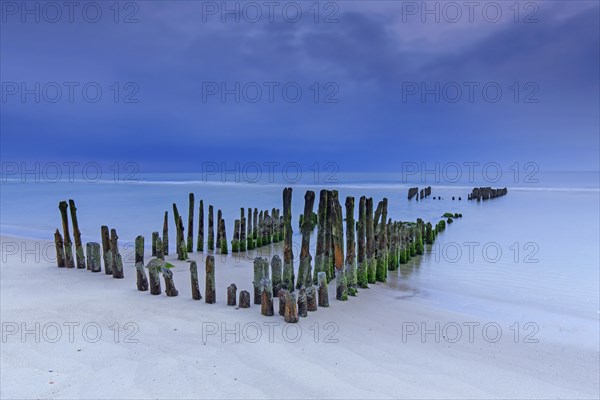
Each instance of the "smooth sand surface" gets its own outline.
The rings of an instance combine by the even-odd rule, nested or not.
[[[484,334],[481,327],[495,320],[433,308],[422,293],[389,284],[377,284],[346,302],[335,301],[333,282],[330,286],[330,308],[322,308],[289,327],[277,313],[278,299],[274,299],[275,317],[262,317],[258,304],[246,309],[226,306],[226,287],[232,283],[252,294],[252,262],[216,256],[217,305],[191,299],[189,263],[174,261],[173,254],[166,258],[175,265],[174,278],[179,297],[155,296],[136,290],[136,276],[132,260],[132,249],[123,249],[125,279],[118,280],[104,274],[74,269],[58,269],[49,258],[54,256],[53,244],[2,237],[1,292],[2,345],[1,352],[1,398],[379,398],[599,398],[599,360],[598,347],[546,340],[543,325],[534,337],[538,343],[525,343],[526,331],[521,327],[518,341],[508,325],[498,322],[503,334],[496,343],[494,325]],[[201,253],[189,254],[198,263],[201,291],[204,297],[204,265]],[[408,330],[424,326],[436,332],[435,323],[441,324],[436,333],[407,335]],[[34,249],[38,242],[39,250],[25,254],[24,249]],[[469,323],[474,323],[473,334],[469,339]],[[461,327],[462,335],[456,340],[457,325]],[[23,327],[32,331],[23,336]],[[48,257],[38,257],[47,250]]]

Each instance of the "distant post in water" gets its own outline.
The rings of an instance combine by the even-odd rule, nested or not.
[[[222,213],[220,209],[217,212],[217,232],[216,243],[216,247],[219,251],[221,248],[221,239],[222,241],[220,226],[221,228]]]
[[[239,245],[240,239],[239,235],[240,231],[240,220],[236,219],[234,222],[234,229],[232,241],[232,253],[236,253],[239,252]]]
[[[205,302],[208,304],[212,304],[216,302],[215,283],[214,257],[213,255],[208,255],[206,258],[206,273]]]
[[[75,244],[77,268],[80,269],[84,269],[86,268],[84,252],[81,239],[81,233],[79,229],[77,215],[76,213],[77,209],[74,200],[70,199],[69,204],[70,212],[73,225],[73,231]]]
[[[224,219],[220,219],[219,225],[219,229],[221,240],[220,246],[221,254],[228,254],[227,238],[226,234],[225,223]]]
[[[247,236],[247,242],[246,247],[249,251],[250,250],[254,249],[254,243],[252,229],[253,224],[252,215],[252,209],[248,207],[247,218],[247,233],[246,238]]]
[[[239,251],[242,252],[246,251],[246,219],[244,215],[243,209],[242,207],[242,212],[240,224],[240,236],[239,247]]]
[[[188,223],[187,246],[187,252],[190,253],[194,251],[193,244],[193,225],[194,215],[195,201],[193,193],[189,193],[189,200],[188,219]]]
[[[214,251],[215,249],[214,227],[214,213],[213,206],[209,204],[208,225],[208,243],[207,243],[209,252],[210,251]]]
[[[164,215],[163,232],[163,251],[164,255],[168,255],[169,253],[169,245],[168,224],[168,213],[166,210]]]
[[[59,208],[61,215],[64,237],[64,244],[65,262],[66,268],[74,268],[75,266],[74,262],[73,255],[72,243],[69,230],[69,225],[67,211],[68,205],[66,201],[61,201],[59,204]]]
[[[199,205],[198,237],[197,247],[197,251],[201,252],[202,251],[204,250],[204,213],[203,200],[200,200]]]
[[[62,268],[66,267],[64,248],[64,243],[61,235],[59,230],[57,229],[54,234],[55,238],[55,244],[57,256],[57,267]]]

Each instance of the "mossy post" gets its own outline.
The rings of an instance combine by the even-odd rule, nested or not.
[[[333,253],[333,258],[335,271],[336,285],[336,298],[339,300],[344,301],[348,299],[348,293],[347,280],[344,266],[343,243],[344,240],[343,235],[341,207],[339,203],[337,190],[332,191],[333,199],[333,204],[331,217],[332,229]]]
[[[434,235],[433,228],[431,222],[428,222],[425,227],[426,229],[426,243],[431,245],[434,241]]]
[[[252,209],[248,207],[247,218],[247,233],[246,237],[247,242],[246,246],[248,250],[250,250],[254,249],[254,242],[252,230],[253,223],[252,214]]]
[[[205,293],[205,303],[212,304],[216,302],[215,283],[215,267],[214,256],[208,255],[206,258],[206,275],[205,282],[206,280]]]
[[[165,281],[165,292],[168,297],[174,297],[178,296],[178,292],[176,288],[175,287],[173,279],[173,274],[170,268],[164,267],[163,266],[162,271],[163,277]]]
[[[174,220],[176,231],[176,242],[175,240],[176,246],[177,258],[178,260],[182,260],[181,245],[181,243],[183,239],[183,233],[181,229],[181,224],[180,222],[181,218],[178,211],[177,207],[175,203],[172,204],[173,208]]]
[[[325,237],[324,260],[324,270],[326,273],[328,282],[334,278],[335,272],[333,264],[334,255],[333,254],[333,221],[332,219],[333,209],[335,206],[333,200],[333,192],[328,190],[327,197],[326,224]]]
[[[250,293],[247,291],[244,290],[240,292],[239,297],[239,308],[249,308],[250,306]]]
[[[261,304],[261,283],[264,278],[268,278],[268,260],[260,257],[256,257],[253,264],[254,270],[254,277],[253,281],[254,293],[254,304]],[[265,269],[265,262],[266,264],[266,272]]]
[[[348,196],[345,201],[346,213],[346,253],[345,266],[348,289],[348,294],[354,296],[356,295],[358,285],[357,278],[356,253],[355,233],[356,227],[354,216],[354,197]]]
[[[168,213],[166,210],[164,215],[163,230],[163,251],[164,255],[168,255],[169,253],[169,244],[168,223]]]
[[[163,242],[161,238],[159,236],[156,241],[156,257],[162,260],[166,259],[165,258],[163,247]]]
[[[308,313],[307,299],[306,290],[303,286],[299,291],[298,294],[298,315],[301,317],[307,317]]]
[[[318,272],[318,307],[329,307],[328,287],[327,284],[327,277],[325,272]]]
[[[387,279],[388,262],[387,259],[387,206],[388,202],[387,198],[384,198],[381,203],[381,211],[380,220],[378,224],[378,232],[377,255],[377,261],[376,280],[384,283]]]
[[[209,251],[214,251],[215,249],[214,225],[214,210],[212,205],[209,205],[208,216],[208,237],[207,246]]]
[[[110,246],[109,229],[107,226],[101,226],[101,241],[102,245],[103,259],[105,267],[105,275],[112,275],[112,256],[109,255],[110,250]]]
[[[265,316],[274,316],[273,299],[272,284],[271,280],[267,278],[263,278],[261,282],[261,314]]]
[[[221,254],[225,255],[228,254],[227,236],[226,233],[225,223],[224,219],[220,219],[220,224],[219,229],[221,240],[220,246],[220,250]]]
[[[292,188],[285,188],[283,192],[283,206],[284,228],[284,251],[283,280],[283,287],[289,290],[290,292],[294,290],[294,271],[293,262],[292,233],[293,235],[291,217]]]
[[[92,272],[100,272],[101,270],[100,244],[95,242],[88,242],[86,245],[86,257],[88,265],[88,269]],[[147,289],[147,280],[146,282],[146,291]]]
[[[55,240],[55,245],[57,256],[57,266],[60,268],[65,268],[66,266],[64,247],[64,243],[61,235],[59,230],[58,228],[55,232],[54,236]]]
[[[277,293],[277,294],[279,301],[279,315],[284,316],[285,314],[285,301],[286,295],[288,292],[288,291],[284,289],[280,289]]]
[[[231,249],[232,247],[232,253],[236,253],[239,252],[240,232],[240,221],[241,220],[237,219],[234,222],[234,229]]]
[[[242,208],[241,218],[240,223],[240,230],[239,251],[241,252],[245,252],[246,250],[246,219],[244,215],[244,209]]]
[[[304,197],[305,202],[304,206],[303,223],[301,228],[302,238],[302,243],[300,257],[300,262],[298,274],[298,278],[296,284],[296,289],[300,289],[304,286],[308,286],[312,285],[312,270],[311,265],[312,257],[309,250],[310,245],[311,227],[311,219],[315,198],[315,194],[313,191],[307,190]]]
[[[374,226],[373,215],[373,199],[369,197],[366,201],[366,253],[368,269],[368,284],[376,283],[376,271],[375,248]]]
[[[159,232],[152,232],[152,256],[155,257],[157,256],[157,252],[156,243],[159,237]]]
[[[137,287],[139,291],[148,291],[148,281],[144,269],[144,237],[140,235],[136,237],[135,242],[135,259],[137,282]]]
[[[362,195],[359,201],[359,218],[357,228],[357,240],[358,244],[357,265],[357,284],[359,288],[368,288],[368,264],[366,254],[366,197]]]
[[[120,257],[118,246],[118,238],[117,233],[115,229],[111,229],[110,246],[111,251],[113,259],[113,264],[112,262],[113,270],[113,278],[119,279],[123,279],[123,268],[121,256]]]
[[[193,242],[193,233],[195,201],[194,194],[189,192],[189,202],[188,215],[188,219],[187,248],[187,252],[190,253],[194,251]]]
[[[160,277],[159,275],[160,271],[164,265],[164,261],[154,258],[148,263],[147,267],[149,271],[149,275],[150,293],[153,295],[161,295],[161,288]]]
[[[258,219],[256,235],[256,247],[260,247],[263,245],[262,240],[263,219],[263,211],[258,212]]]
[[[282,263],[281,259],[279,255],[274,255],[271,260],[271,278],[273,286],[273,294],[277,294],[282,287]]]
[[[236,306],[236,302],[237,286],[234,284],[232,284],[228,286],[227,291],[227,305],[230,306]]]
[[[199,205],[199,213],[198,228],[198,232],[197,251],[200,252],[204,251],[204,211],[203,200],[200,200]]]
[[[326,243],[325,239],[326,235],[327,203],[327,199],[328,191],[324,189],[321,189],[318,208],[318,228],[316,248],[315,263],[313,282],[315,284],[319,283],[317,277],[319,272],[325,272],[325,251]]]
[[[60,201],[59,204],[59,208],[61,215],[63,229],[64,239],[64,244],[65,262],[66,268],[75,268],[75,265],[73,257],[73,252],[72,243],[69,230],[69,225],[67,211],[68,205],[66,201]]]
[[[222,234],[220,227],[221,227],[222,213],[220,209],[218,209],[217,212],[217,232],[216,243],[216,247],[219,251],[221,248],[221,242],[222,238],[221,234]]]
[[[258,238],[258,209],[254,207],[253,216],[252,236],[252,238],[256,241]],[[255,245],[254,247],[259,247]]]
[[[180,215],[179,220],[179,230],[181,239],[179,243],[178,252],[178,260],[184,260],[188,259],[187,246],[186,242],[184,238],[184,234],[185,230],[182,217]]]
[[[284,319],[286,323],[297,323],[299,320],[297,307],[296,298],[293,293],[287,292],[285,295],[285,308]]]
[[[197,264],[195,261],[191,261],[190,266],[191,287],[192,299],[195,300],[201,300],[202,298],[199,286],[197,266]]]
[[[262,240],[262,244],[265,245],[271,243],[270,236],[270,222],[271,220],[268,213],[268,210],[264,210],[263,215],[263,219]]]
[[[81,233],[79,228],[77,216],[76,212],[77,210],[74,200],[70,199],[69,202],[69,206],[73,228],[73,232],[75,245],[76,263],[78,269],[85,269],[86,267],[84,252],[82,243],[81,238]]]
[[[307,306],[307,311],[312,312],[317,311],[317,296],[315,288],[316,287],[312,286],[312,285],[306,288]]]

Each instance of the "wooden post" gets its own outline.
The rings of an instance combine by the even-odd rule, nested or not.
[[[239,308],[249,308],[250,306],[250,294],[249,292],[244,290],[245,291],[241,291],[239,295]]]
[[[207,243],[209,252],[210,251],[214,251],[215,249],[214,227],[214,213],[213,206],[209,204],[208,225],[208,243]]]
[[[283,287],[287,289],[291,292],[294,290],[294,274],[293,259],[292,238],[293,230],[292,232],[291,213],[292,188],[285,188],[283,192],[283,202],[284,232],[284,253],[283,276]]]
[[[106,226],[101,226],[101,239],[102,245],[103,259],[105,267],[105,275],[112,275],[112,255],[108,253],[110,253],[110,249],[109,228]]]
[[[67,211],[68,205],[66,201],[60,201],[59,204],[59,208],[61,215],[64,237],[64,244],[65,262],[66,268],[74,268],[75,266],[73,256],[72,242],[70,236],[68,218]]]
[[[175,287],[173,279],[173,274],[170,268],[164,267],[162,269],[163,277],[165,281],[165,292],[168,297],[174,297],[178,295],[178,291]]]
[[[221,238],[221,242],[220,246],[221,254],[228,254],[228,249],[226,232],[225,223],[224,219],[220,219],[220,226],[219,230]]]
[[[244,215],[244,209],[242,208],[241,218],[240,225],[240,236],[239,247],[239,251],[242,252],[246,251],[246,219]]]
[[[361,196],[359,203],[359,219],[357,229],[358,244],[357,267],[357,285],[361,288],[368,288],[368,265],[366,255],[366,200],[365,196]]]
[[[357,271],[355,251],[355,233],[356,225],[354,217],[354,197],[348,196],[345,201],[346,213],[346,250],[345,269],[348,287],[348,294],[354,296],[356,295],[358,285],[357,280]]]
[[[217,250],[220,250],[221,248],[221,239],[222,241],[220,226],[221,228],[222,213],[220,209],[218,210],[217,211],[217,229],[216,246]]]
[[[344,267],[343,246],[343,234],[341,208],[338,199],[338,194],[336,190],[332,191],[333,197],[333,204],[331,218],[333,247],[333,258],[335,270],[336,284],[336,299],[344,301],[348,299],[348,294],[347,281]]]
[[[315,197],[315,192],[308,190],[305,194],[304,199],[305,199],[303,223],[301,228],[302,236],[302,244],[300,256],[300,263],[296,285],[296,289],[300,289],[303,287],[307,287],[312,285],[312,270],[311,265],[312,257],[309,250],[310,245],[311,225],[313,209]]]
[[[75,244],[76,257],[77,267],[79,269],[84,269],[86,268],[84,252],[81,239],[81,233],[79,227],[76,213],[77,209],[75,205],[74,200],[70,199],[69,204],[70,211],[73,227],[73,232]]]
[[[202,251],[204,250],[204,213],[203,200],[200,200],[199,205],[199,213],[198,230],[198,234],[197,251],[201,252]]]
[[[246,247],[249,251],[250,250],[254,249],[254,242],[252,230],[253,223],[252,216],[252,209],[248,207],[247,218],[247,242]]]
[[[324,270],[326,274],[328,282],[333,278],[335,273],[333,263],[333,254],[332,215],[334,206],[333,201],[333,192],[329,190],[327,194],[326,223],[325,236],[324,259]]]
[[[318,272],[318,307],[329,307],[328,290],[326,272]]]
[[[169,253],[169,244],[168,223],[168,213],[166,210],[164,215],[163,230],[163,251],[164,255],[168,255]]]
[[[236,304],[236,296],[237,288],[235,284],[231,284],[227,289],[227,305],[230,306],[235,306]]]
[[[159,232],[152,232],[152,257],[156,257],[157,255],[157,250],[156,243],[159,237]]]
[[[119,253],[118,244],[118,237],[115,229],[111,229],[110,246],[111,251],[113,259],[112,262],[112,266],[113,278],[122,279],[123,277],[123,270],[122,261]]]
[[[318,210],[318,228],[316,248],[315,265],[313,283],[317,285],[318,279],[317,277],[319,272],[326,272],[325,261],[325,252],[326,242],[325,238],[326,234],[327,204],[327,199],[328,191],[324,189],[320,191],[320,196]]]
[[[160,280],[159,273],[162,268],[165,262],[156,258],[154,258],[148,263],[147,267],[149,271],[150,294],[155,295],[161,295],[161,285]]]
[[[176,252],[178,257],[177,258],[178,260],[182,260],[181,247],[181,243],[183,239],[183,233],[181,229],[181,224],[180,222],[181,218],[178,211],[177,205],[174,203],[172,204],[173,208],[174,220],[176,231],[176,242],[175,240],[176,247],[175,245]]]
[[[377,259],[376,276],[376,280],[381,282],[385,282],[387,278],[387,241],[387,198],[384,198],[381,203],[381,218],[378,223],[377,248]]]
[[[100,272],[101,270],[100,246],[101,244],[94,242],[90,242],[86,244],[86,257],[88,265],[88,269],[92,272]]]
[[[234,229],[232,241],[232,253],[236,253],[239,252],[239,247],[240,239],[239,235],[240,231],[240,220],[236,219],[234,222]]]
[[[374,227],[373,214],[373,199],[369,197],[366,201],[366,252],[368,268],[368,283],[376,283],[376,272],[375,249]]]
[[[288,292],[288,291],[284,289],[280,289],[277,293],[279,301],[279,315],[284,316],[285,314],[285,301],[286,295]]]
[[[274,316],[273,301],[272,284],[271,280],[267,278],[263,278],[261,282],[261,314],[265,316]]]
[[[194,195],[193,193],[189,193],[189,201],[188,218],[188,222],[187,245],[187,252],[190,253],[194,251],[193,242],[193,226],[195,202]]]
[[[259,257],[254,258],[254,277],[253,281],[254,293],[254,304],[261,304],[261,284],[263,279],[269,277],[268,268],[269,264],[267,259]]]
[[[178,250],[178,260],[184,260],[188,259],[187,246],[187,244],[184,238],[185,236],[184,234],[185,230],[182,217],[180,215],[179,218],[179,235],[181,239],[179,243],[180,243]]]
[[[257,208],[254,208],[253,215],[253,231],[252,238],[254,239],[255,243],[253,247],[258,247],[256,244],[256,242],[258,238],[258,212]]]
[[[135,260],[137,280],[137,287],[139,291],[144,291],[148,290],[148,281],[144,269],[144,237],[140,235],[136,237],[135,242]]]
[[[193,300],[201,300],[202,298],[200,291],[198,279],[197,264],[195,261],[191,261],[190,266],[191,285],[192,297]]]
[[[287,292],[285,295],[285,308],[284,319],[286,323],[297,323],[299,320],[297,308],[296,298],[293,293]]]
[[[161,238],[159,236],[156,240],[156,257],[162,260],[164,260],[165,259],[163,247],[163,243]]]
[[[62,268],[66,267],[65,255],[64,248],[64,243],[61,235],[59,230],[57,229],[54,234],[55,240],[55,244],[57,256],[57,267]]]
[[[299,290],[298,295],[298,315],[301,317],[307,317],[308,314],[307,297],[305,288],[304,287]]]
[[[282,263],[281,259],[278,255],[274,255],[271,260],[271,276],[273,287],[273,294],[277,294],[282,287]]]
[[[212,304],[216,302],[215,283],[214,257],[213,255],[208,255],[206,258],[206,273],[205,302],[208,304]]]
[[[317,311],[317,296],[315,288],[313,285],[310,286],[306,288],[307,306],[307,311],[308,311],[312,312]]]

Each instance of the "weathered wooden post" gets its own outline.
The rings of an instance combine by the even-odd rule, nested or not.
[[[381,209],[380,220],[377,225],[378,226],[377,245],[377,250],[376,252],[377,256],[376,281],[385,282],[387,278],[387,268],[388,270],[387,261],[387,198],[384,198],[381,203]]]
[[[324,261],[325,265],[324,265],[327,278],[328,282],[333,279],[335,273],[333,259],[334,261],[333,248],[333,237],[332,233],[333,229],[332,222],[332,215],[334,206],[333,195],[333,191],[328,191],[327,196],[327,206],[326,213],[327,217],[326,222],[325,238]]]
[[[210,251],[214,251],[215,249],[214,225],[214,213],[213,206],[209,204],[208,219],[208,243],[207,243],[209,252]]]
[[[263,243],[263,236],[262,232],[264,228],[263,210],[262,212],[262,209],[258,215],[257,242],[257,247],[260,247],[266,243]]]
[[[101,272],[100,248],[100,244],[95,242],[90,242],[86,244],[86,257],[88,265],[88,269],[92,272]]]
[[[181,222],[181,218],[178,211],[177,207],[175,203],[172,204],[173,208],[174,220],[176,231],[176,239],[175,244],[176,244],[175,248],[177,253],[177,259],[180,260],[185,259],[182,257],[181,244],[181,243],[183,239],[183,233],[181,229],[182,224]]]
[[[252,238],[254,239],[255,243],[253,247],[258,247],[258,245],[256,243],[256,242],[258,238],[258,209],[256,208],[254,208],[253,215],[253,231]]]
[[[326,272],[325,261],[325,248],[327,244],[325,238],[326,234],[327,204],[328,200],[327,199],[328,191],[323,188],[320,192],[320,196],[318,208],[318,228],[316,248],[315,263],[313,282],[315,284],[319,283],[317,277],[319,272]]]
[[[331,218],[333,247],[333,258],[335,270],[336,284],[336,299],[344,301],[348,299],[348,293],[347,280],[344,266],[343,247],[343,234],[341,208],[338,199],[338,194],[336,190],[332,191],[333,199],[333,204]]]
[[[313,285],[310,286],[306,288],[307,306],[307,311],[308,311],[312,312],[317,311],[317,296],[315,288]]]
[[[112,265],[113,261],[112,256],[110,249],[109,228],[106,226],[101,226],[101,239],[102,245],[103,257],[105,268],[105,275],[112,275]]]
[[[164,260],[165,259],[163,247],[163,243],[161,238],[159,236],[156,241],[156,257],[162,260]]]
[[[165,279],[165,291],[166,295],[170,297],[174,297],[178,295],[178,292],[175,287],[173,279],[173,274],[170,268],[166,266],[163,266],[162,270],[164,281]]]
[[[246,251],[246,220],[244,210],[244,208],[241,208],[240,222],[240,226],[239,251],[241,252]]]
[[[186,240],[184,239],[185,237],[185,233],[184,235],[185,230],[182,217],[180,215],[179,220],[179,230],[180,234],[179,234],[181,238],[178,250],[178,260],[184,260],[188,259],[187,246]]]
[[[202,251],[204,250],[204,213],[203,200],[200,200],[199,205],[199,213],[198,230],[198,234],[197,251],[201,252]]]
[[[366,252],[368,268],[368,284],[376,283],[376,270],[375,247],[374,227],[373,214],[373,199],[369,197],[366,201]]]
[[[206,258],[206,272],[205,303],[212,304],[216,302],[215,283],[214,257],[213,255],[208,255]]]
[[[198,279],[197,264],[195,261],[191,261],[190,265],[191,287],[192,295],[192,299],[197,300],[201,300],[202,298],[200,291]]]
[[[250,250],[254,249],[254,243],[252,229],[253,224],[252,215],[252,209],[248,207],[247,218],[247,249]]]
[[[240,220],[236,219],[234,222],[234,229],[232,241],[232,253],[236,253],[239,252],[239,246],[240,238],[239,234],[240,230]]]
[[[267,278],[263,278],[261,282],[261,314],[265,316],[273,316],[274,314],[273,301],[272,284],[271,280]]]
[[[358,242],[357,271],[357,285],[361,288],[368,288],[368,264],[366,256],[366,196],[361,196],[359,203],[359,219],[357,229]]]
[[[153,295],[161,295],[161,286],[159,273],[164,265],[164,261],[160,260],[156,258],[154,258],[148,263],[147,267],[149,271],[149,275],[150,293]]]
[[[355,251],[355,233],[356,225],[354,217],[354,197],[348,196],[345,201],[346,213],[346,250],[345,269],[348,287],[348,294],[354,296],[356,295],[358,285],[357,278],[357,271]]]
[[[274,255],[271,259],[271,278],[273,286],[273,291],[274,295],[277,294],[282,287],[282,263],[281,259],[278,255]]]
[[[69,225],[67,211],[68,205],[66,201],[60,201],[59,204],[59,208],[61,215],[64,237],[64,244],[65,262],[66,268],[74,268],[75,266],[73,255],[72,243],[69,230]]]
[[[194,251],[193,242],[193,226],[195,202],[194,194],[189,192],[189,201],[188,222],[187,245],[187,252],[190,253]]]
[[[221,239],[222,241],[221,232],[222,234],[220,227],[221,227],[222,213],[220,209],[218,209],[217,212],[217,232],[216,243],[216,247],[219,251],[221,248]]]
[[[169,253],[169,244],[168,223],[168,213],[166,210],[164,215],[163,230],[163,251],[164,255],[168,255]]]
[[[75,244],[76,257],[77,267],[79,269],[84,269],[86,268],[84,252],[82,243],[81,238],[81,233],[78,224],[77,214],[76,213],[77,209],[75,205],[74,200],[70,199],[69,204],[70,211],[73,227],[73,232]]]
[[[113,271],[112,269],[113,274],[113,278],[122,279],[123,277],[123,268],[121,256],[120,257],[118,246],[118,237],[115,229],[111,229],[110,246],[111,251],[113,259],[112,263]]]
[[[250,306],[250,293],[247,291],[244,290],[240,292],[239,297],[239,308],[249,308]]]
[[[308,287],[312,285],[312,270],[311,265],[312,257],[309,250],[310,245],[311,225],[312,216],[315,197],[315,192],[308,190],[305,194],[305,199],[303,223],[301,228],[302,238],[302,244],[300,256],[300,262],[298,274],[298,278],[296,284],[296,289],[300,289],[304,286]]]
[[[226,233],[225,223],[224,219],[221,219],[220,222],[220,230],[219,228],[221,238],[221,242],[220,246],[221,254],[228,254],[228,249]]]
[[[301,317],[307,317],[308,313],[307,297],[305,288],[304,287],[299,290],[298,295],[298,315]]]
[[[263,279],[269,277],[269,263],[267,259],[260,257],[256,257],[254,260],[254,277],[253,281],[254,293],[254,304],[261,304],[261,284]]]
[[[284,253],[283,276],[283,281],[282,286],[290,291],[290,292],[294,290],[294,274],[293,259],[292,238],[293,230],[292,232],[291,213],[292,188],[285,188],[283,192],[283,206],[284,228]]]
[[[139,291],[148,291],[148,281],[144,269],[144,237],[140,235],[136,237],[135,242],[135,260],[137,283],[137,287]]]
[[[279,301],[279,315],[284,316],[285,314],[285,297],[287,292],[288,294],[288,291],[284,289],[280,289],[277,293],[277,294]]]
[[[327,281],[327,277],[325,272],[318,272],[318,307],[329,307],[328,290]]]
[[[286,323],[297,323],[299,320],[297,307],[296,298],[294,294],[286,291],[285,296],[285,308],[284,319]]]
[[[156,257],[157,256],[157,252],[156,243],[159,237],[159,232],[152,232],[152,257]]]
[[[236,305],[236,301],[237,287],[235,284],[231,284],[227,289],[227,305],[230,306],[234,306]]]
[[[65,256],[64,247],[64,243],[61,235],[59,230],[57,229],[54,234],[55,240],[55,244],[57,256],[57,267],[62,268],[66,267]]]

